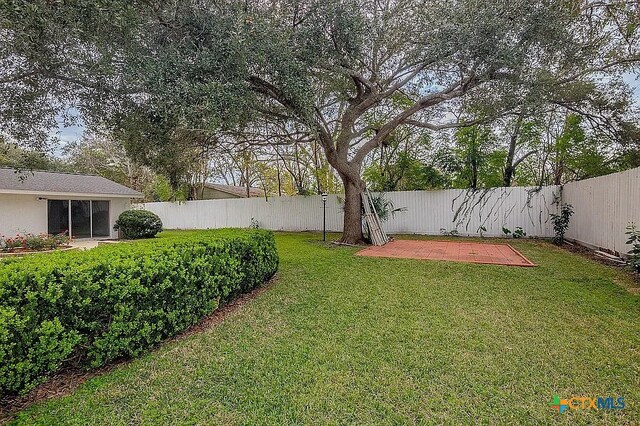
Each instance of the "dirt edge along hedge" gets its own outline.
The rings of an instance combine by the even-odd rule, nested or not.
[[[135,357],[155,344],[186,329],[216,309],[220,302],[255,288],[275,274],[279,263],[273,233],[258,230],[241,232],[231,238],[204,234],[102,246],[88,251],[50,254],[0,264],[0,396],[25,393],[40,383],[50,374],[66,365],[98,367],[120,357]]]

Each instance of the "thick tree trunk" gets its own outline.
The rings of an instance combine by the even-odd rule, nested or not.
[[[362,205],[361,194],[365,188],[365,184],[361,177],[361,161],[348,161],[346,149],[341,151],[325,148],[326,157],[329,163],[338,173],[342,181],[345,192],[343,231],[341,242],[349,244],[359,244],[363,242],[362,219]],[[324,146],[329,146],[333,143],[327,140]],[[342,146],[349,146],[347,143]]]
[[[363,242],[362,219],[362,203],[361,194],[364,189],[364,182],[360,179],[354,180],[345,175],[341,175],[345,191],[345,195],[344,216],[342,242],[350,244],[358,244]]]

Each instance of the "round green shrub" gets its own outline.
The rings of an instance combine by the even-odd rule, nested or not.
[[[115,223],[114,229],[121,232],[123,237],[126,239],[131,239],[152,238],[162,230],[162,221],[157,215],[149,211],[143,210],[128,210],[121,214]]]

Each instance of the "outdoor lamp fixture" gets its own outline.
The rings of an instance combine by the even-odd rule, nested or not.
[[[326,204],[328,196],[329,195],[325,192],[324,191],[321,195],[322,200],[323,204],[323,241],[326,241]]]

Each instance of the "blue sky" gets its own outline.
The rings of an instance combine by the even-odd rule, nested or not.
[[[59,127],[57,131],[55,136],[57,136],[60,141],[64,144],[75,141],[81,138],[84,131],[84,127],[77,125],[73,126],[67,127]]]
[[[634,97],[636,101],[636,104],[640,105],[640,75],[636,74],[626,74],[624,77],[624,81],[631,86],[634,90]]]

